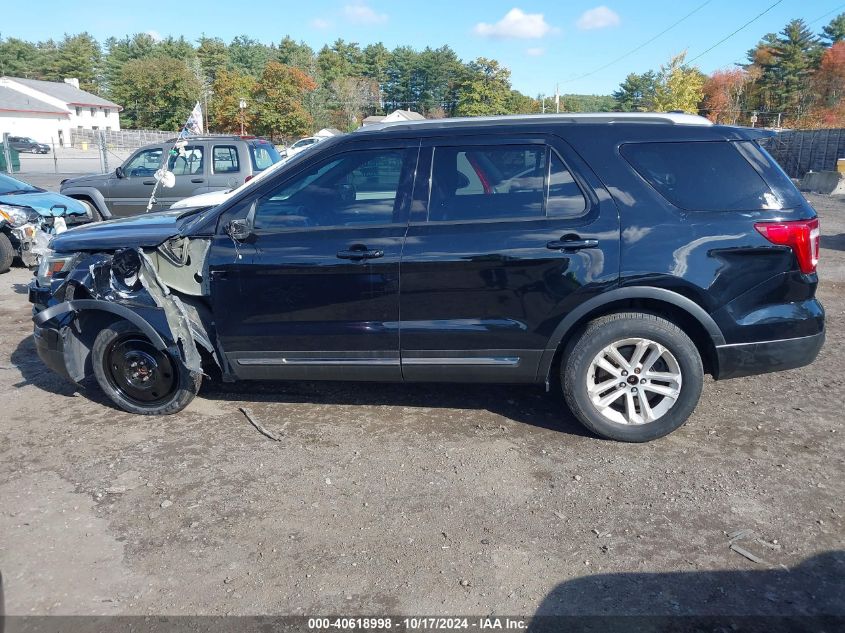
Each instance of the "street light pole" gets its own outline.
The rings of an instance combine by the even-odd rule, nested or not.
[[[241,126],[241,136],[245,135],[245,122],[244,111],[247,105],[246,99],[241,98],[239,101],[240,116]]]

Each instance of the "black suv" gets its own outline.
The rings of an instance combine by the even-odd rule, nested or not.
[[[28,137],[11,136],[8,138],[10,147],[20,152],[38,154],[46,154],[50,152],[50,146],[46,144],[38,142]]]
[[[569,407],[581,422],[603,437],[646,442],[682,426],[698,402],[705,372],[719,379],[799,367],[813,361],[824,341],[824,311],[815,297],[820,228],[814,210],[757,142],[755,130],[711,125],[705,118],[678,114],[599,114],[459,119],[376,125],[324,142],[215,208],[158,213],[71,230],[55,238],[31,289],[38,353],[49,367],[77,382],[90,373],[119,408],[141,414],[177,413],[196,395],[205,366],[216,365],[225,382],[245,379],[415,381],[560,384]]]

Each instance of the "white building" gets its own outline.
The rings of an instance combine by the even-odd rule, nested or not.
[[[79,88],[77,79],[67,79],[63,82],[53,82],[4,76],[0,78],[0,135],[7,132],[12,135],[30,137],[39,142],[66,145],[70,143],[70,129],[105,130],[120,130],[119,112],[123,107]]]
[[[416,112],[398,109],[388,115],[372,115],[367,117],[363,120],[362,125],[366,126],[378,123],[387,123],[420,120],[425,120],[424,116]]]

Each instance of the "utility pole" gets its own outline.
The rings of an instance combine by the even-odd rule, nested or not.
[[[245,126],[244,111],[247,105],[246,99],[241,98],[239,102],[240,113],[241,125],[241,136],[245,135]]]
[[[555,97],[556,109],[556,113],[560,113],[560,101],[559,84],[556,84]]]

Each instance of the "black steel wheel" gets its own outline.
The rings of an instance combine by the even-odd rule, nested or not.
[[[198,391],[201,377],[192,375],[179,360],[171,358],[168,353],[157,349],[134,325],[126,321],[119,321],[101,331],[95,339],[92,349],[92,363],[96,379],[101,388],[120,408],[133,413],[153,415],[174,413],[184,408]]]

